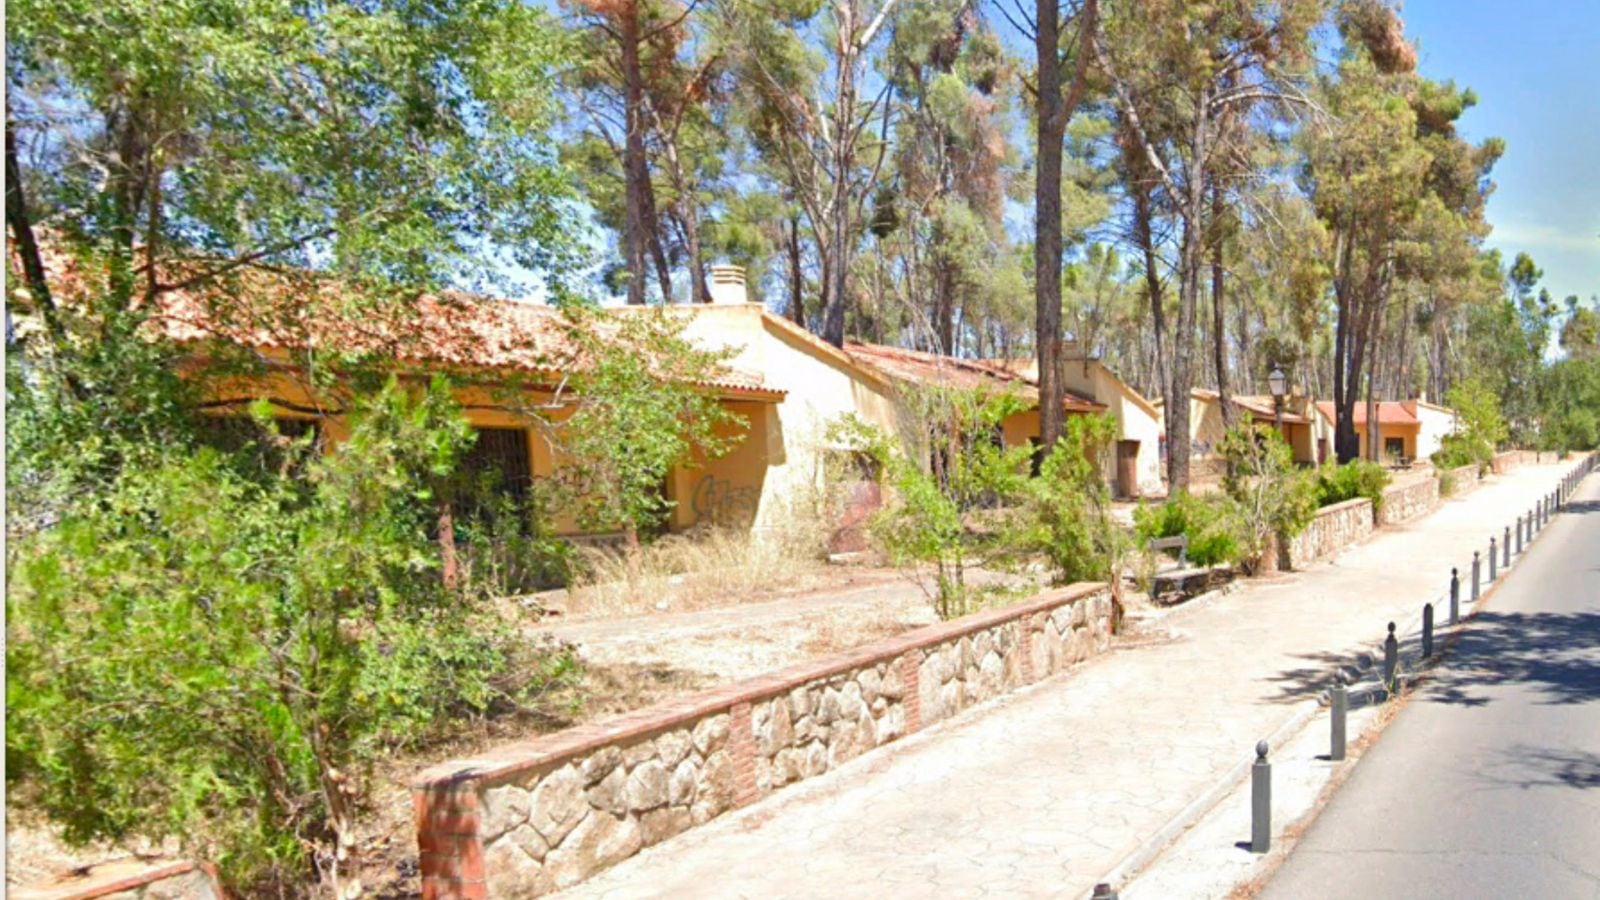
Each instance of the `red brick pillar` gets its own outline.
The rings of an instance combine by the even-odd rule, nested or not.
[[[487,896],[482,845],[478,832],[478,796],[474,785],[469,783],[418,787],[412,791],[422,881],[421,892],[424,900],[484,900]]]
[[[908,735],[920,731],[922,724],[920,705],[919,672],[922,653],[912,650],[903,654],[899,659],[904,692],[902,702],[905,712],[905,733]]]
[[[729,747],[734,769],[734,806],[739,807],[746,806],[758,799],[758,789],[755,776],[755,749],[752,722],[751,706],[749,702],[739,702],[730,709]]]

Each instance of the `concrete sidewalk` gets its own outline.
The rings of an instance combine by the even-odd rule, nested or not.
[[[718,896],[804,897],[879,896],[889,893],[976,895],[1086,896],[1091,886],[1248,757],[1255,742],[1298,716],[1327,683],[1330,670],[1383,637],[1386,621],[1408,622],[1447,586],[1450,565],[1466,566],[1472,554],[1553,486],[1567,466],[1529,466],[1491,480],[1426,517],[1389,530],[1306,572],[1253,581],[1246,588],[1166,617],[1169,640],[1114,653],[871,755],[646,851],[568,892],[573,897]]]

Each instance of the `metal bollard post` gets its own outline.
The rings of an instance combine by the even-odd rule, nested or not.
[[[1459,620],[1459,609],[1460,581],[1457,570],[1454,566],[1452,570],[1450,586],[1450,624],[1453,625],[1457,624]]]
[[[1489,563],[1488,580],[1491,584],[1496,578],[1498,556],[1496,540],[1492,535],[1490,541],[1488,559]]]
[[[1524,519],[1520,514],[1516,520],[1516,553],[1520,556],[1523,552]]]
[[[1502,568],[1509,568],[1511,563],[1511,542],[1510,527],[1506,526],[1504,530],[1502,548],[1503,553]]]
[[[1434,610],[1431,602],[1425,604],[1423,611],[1423,630],[1422,637],[1423,657],[1427,658],[1433,655]]]
[[[1471,600],[1476,603],[1480,595],[1480,556],[1478,552],[1474,550],[1472,569],[1472,585]]]
[[[1348,708],[1348,692],[1345,685],[1345,677],[1343,671],[1338,671],[1335,677],[1335,684],[1330,694],[1330,705],[1331,709],[1330,722],[1331,733],[1330,760],[1335,762],[1344,760],[1346,756],[1346,724]]]
[[[1388,634],[1384,643],[1384,686],[1386,691],[1394,691],[1398,660],[1398,644],[1395,634],[1395,623],[1391,621],[1388,625]]]
[[[1251,852],[1261,854],[1269,851],[1271,839],[1271,767],[1267,759],[1269,748],[1267,741],[1263,740],[1256,745],[1257,758],[1252,767],[1252,807]]]
[[[1097,883],[1094,888],[1090,900],[1118,900],[1118,892],[1107,883]]]

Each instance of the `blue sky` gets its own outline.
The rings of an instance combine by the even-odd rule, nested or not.
[[[1544,284],[1558,300],[1574,293],[1585,299],[1600,292],[1600,51],[1600,0],[1410,0],[1401,11],[1409,35],[1419,42],[1421,73],[1433,78],[1450,78],[1477,91],[1479,104],[1464,115],[1460,126],[1470,140],[1500,135],[1508,148],[1491,175],[1497,186],[1487,209],[1494,230],[1487,244],[1499,248],[1509,261],[1518,251],[1528,252],[1545,272]]]

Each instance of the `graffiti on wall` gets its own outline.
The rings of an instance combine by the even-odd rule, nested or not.
[[[719,525],[746,525],[754,520],[759,500],[759,490],[754,486],[735,487],[728,479],[718,479],[709,473],[702,477],[693,490],[691,504],[697,520]]]

